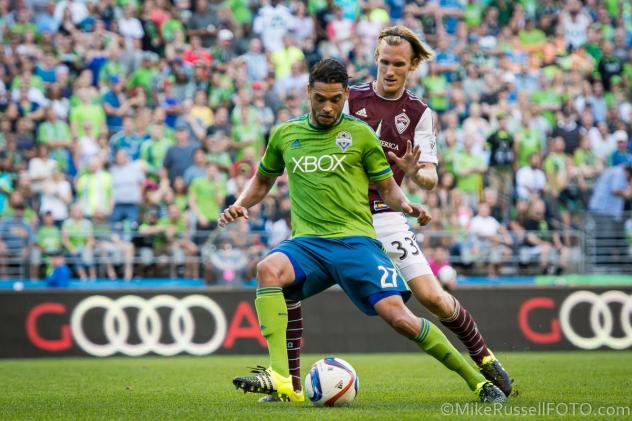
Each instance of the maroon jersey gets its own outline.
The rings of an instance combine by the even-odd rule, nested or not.
[[[413,146],[419,145],[421,149],[420,162],[437,164],[436,143],[430,108],[410,91],[406,90],[399,99],[392,100],[383,98],[376,93],[370,83],[350,87],[348,102],[345,107],[344,112],[366,122],[376,133],[380,139],[384,151],[391,166],[396,181],[400,186],[405,174],[388,156],[389,150],[399,157],[405,154],[408,139],[412,141]],[[391,210],[382,200],[375,188],[371,186],[369,190],[369,197],[372,214]]]

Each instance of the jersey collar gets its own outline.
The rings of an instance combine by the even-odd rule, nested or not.
[[[328,127],[324,128],[316,126],[311,122],[311,113],[308,113],[307,120],[310,127],[316,130],[321,131],[326,131],[331,129],[339,125],[343,118],[343,114],[342,112],[338,120],[332,125]]]
[[[395,98],[386,98],[378,94],[377,90],[375,88],[377,81],[374,80],[370,85],[372,90],[377,97],[386,101],[395,102],[400,100],[403,96],[406,90],[406,87],[402,92],[402,93],[399,97]]]

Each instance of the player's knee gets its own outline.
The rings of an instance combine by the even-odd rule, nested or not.
[[[452,313],[451,302],[453,300],[448,300],[447,294],[441,290],[435,291],[433,290],[424,296],[420,298],[420,302],[432,313],[441,318],[449,317]]]
[[[267,260],[263,260],[257,264],[257,282],[260,287],[279,286],[281,285],[280,277],[281,273],[280,268]]]
[[[418,333],[417,324],[418,326],[418,319],[412,317],[404,312],[397,312],[392,314],[388,322],[397,332],[409,338],[414,338]]]

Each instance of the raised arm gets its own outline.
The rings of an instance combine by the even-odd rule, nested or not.
[[[248,220],[248,209],[262,201],[268,193],[276,181],[276,177],[266,177],[258,171],[249,182],[249,184],[236,201],[236,202],[223,211],[219,218],[218,223],[222,227],[240,217],[244,217]]]

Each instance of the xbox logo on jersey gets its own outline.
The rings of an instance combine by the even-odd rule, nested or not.
[[[335,155],[323,155],[319,157],[308,155],[307,156],[293,157],[292,162],[294,165],[292,172],[311,173],[318,171],[323,172],[331,172],[335,171],[339,168],[344,172],[346,172],[343,162],[346,158],[345,154],[339,157]]]

